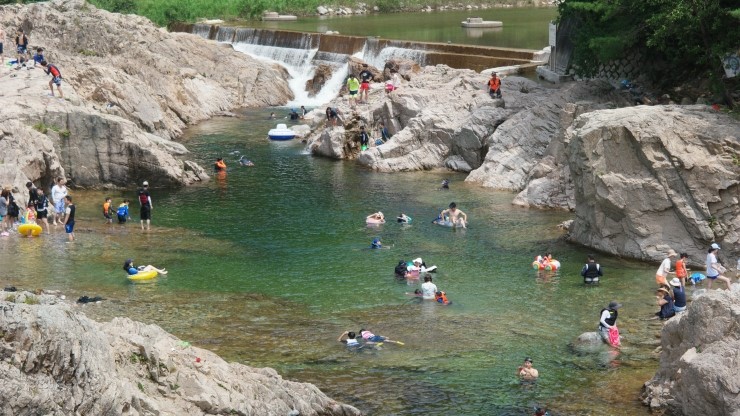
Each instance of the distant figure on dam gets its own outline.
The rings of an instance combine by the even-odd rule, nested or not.
[[[501,80],[497,76],[496,72],[491,72],[491,79],[487,83],[489,90],[489,95],[493,98],[498,98],[498,99],[502,98],[501,89],[500,91],[501,84]]]

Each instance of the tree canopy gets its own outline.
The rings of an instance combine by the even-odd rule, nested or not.
[[[645,66],[645,74],[658,84],[679,84],[688,77],[700,76],[718,79],[723,75],[721,58],[740,49],[740,0],[565,0],[559,5],[560,19],[571,19],[575,26],[573,64],[581,75],[590,76],[597,72],[600,65],[614,60],[638,55],[652,64]]]

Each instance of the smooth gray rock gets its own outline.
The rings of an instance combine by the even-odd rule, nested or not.
[[[670,414],[697,415],[723,415],[736,416],[740,415],[740,329],[737,323],[740,318],[740,292],[713,290],[690,303],[687,312],[667,321],[661,332],[661,347],[660,366],[653,378],[645,384],[642,398],[644,403],[652,408],[667,410]]]
[[[124,318],[115,318],[111,322],[99,323],[89,319],[76,307],[61,303],[57,296],[0,292],[0,415],[28,415],[32,414],[61,415],[83,414],[90,415],[202,415],[225,414],[256,415],[286,415],[296,411],[301,415],[353,416],[361,414],[357,409],[330,399],[312,384],[287,381],[270,368],[254,368],[236,363],[228,363],[213,353],[184,343],[155,325],[147,325]]]

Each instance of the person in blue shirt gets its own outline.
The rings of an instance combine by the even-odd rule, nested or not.
[[[34,67],[38,64],[42,64],[40,63],[45,60],[43,53],[43,48],[39,47],[38,49],[37,47],[36,53],[33,55]]]
[[[128,219],[130,219],[129,210],[129,205],[130,201],[127,199],[125,199],[122,204],[118,207],[117,212],[117,216],[119,224],[125,224]]]
[[[135,275],[141,272],[152,271],[152,270],[156,271],[160,274],[167,274],[166,269],[160,269],[155,267],[151,265],[143,266],[137,266],[139,267],[134,266],[133,259],[128,259],[124,262],[123,269],[130,275]]]

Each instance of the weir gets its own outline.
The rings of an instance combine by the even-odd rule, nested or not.
[[[278,62],[285,66],[292,77],[291,86],[296,97],[290,104],[321,105],[336,96],[347,74],[347,62],[350,57],[356,57],[382,70],[389,59],[399,58],[411,60],[422,66],[442,64],[455,68],[466,68],[478,71],[505,66],[517,66],[520,72],[532,72],[541,62],[534,61],[539,51],[521,49],[383,39],[378,37],[365,37],[271,29],[241,28],[204,24],[180,24],[171,25],[169,30],[195,34],[204,38],[232,44],[235,49],[249,54],[257,58]],[[327,64],[333,69],[331,78],[317,95],[311,97],[305,90],[306,82],[312,78],[316,67]]]

